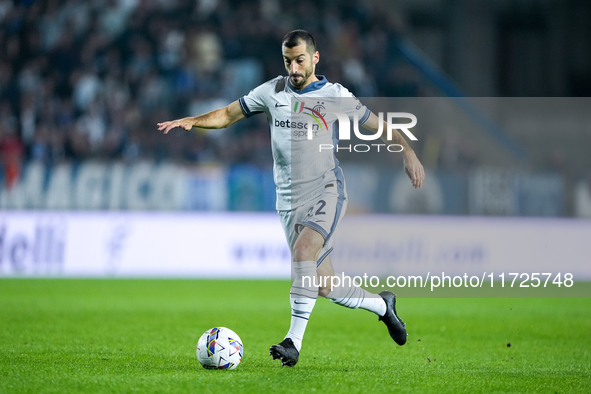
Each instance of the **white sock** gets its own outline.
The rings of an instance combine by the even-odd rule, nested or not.
[[[290,328],[285,338],[290,338],[299,352],[301,350],[302,342],[306,327],[311,313],[314,307],[318,293],[318,287],[313,285],[315,281],[317,285],[316,270],[317,265],[315,261],[306,261],[302,262],[293,262],[294,274],[294,279],[290,291],[291,319]]]
[[[381,296],[377,294],[371,293],[360,287],[345,284],[335,288],[326,296],[334,303],[353,309],[361,308],[372,312],[382,317],[386,312],[387,308],[385,303]]]

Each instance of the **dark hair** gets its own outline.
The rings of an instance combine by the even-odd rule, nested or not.
[[[304,30],[299,29],[290,32],[285,35],[283,39],[282,44],[288,48],[292,48],[300,44],[300,40],[305,42],[308,53],[312,54],[317,51],[315,41],[312,35],[308,32]]]

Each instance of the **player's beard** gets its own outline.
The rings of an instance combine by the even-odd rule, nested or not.
[[[305,73],[304,75],[300,74],[290,74],[290,82],[293,87],[299,90],[299,89],[303,88],[306,83],[307,82],[314,71],[312,65],[307,69],[306,68]],[[296,76],[300,76],[299,82],[298,82],[293,78]]]

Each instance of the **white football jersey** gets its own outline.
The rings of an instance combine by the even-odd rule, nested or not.
[[[331,145],[335,148],[338,143],[338,127],[337,116],[330,111],[336,110],[346,114],[350,121],[357,117],[359,126],[366,122],[371,112],[363,105],[342,85],[328,82],[324,76],[317,76],[319,80],[312,83],[302,90],[297,90],[292,87],[287,76],[279,76],[254,89],[247,95],[239,99],[240,106],[246,118],[262,112],[266,113],[271,133],[272,152],[274,161],[273,173],[277,191],[276,210],[290,210],[302,205],[319,194],[327,187],[336,187],[339,194],[346,195],[344,178],[333,149],[320,149],[321,144],[325,147]],[[308,125],[311,121],[313,138],[308,138]]]

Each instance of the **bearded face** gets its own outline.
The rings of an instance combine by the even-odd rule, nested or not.
[[[315,71],[315,65],[318,60],[318,51],[311,55],[307,50],[306,43],[302,41],[298,45],[291,48],[283,46],[283,55],[286,69],[289,75],[291,85],[296,89],[300,90],[307,86],[313,79]]]

